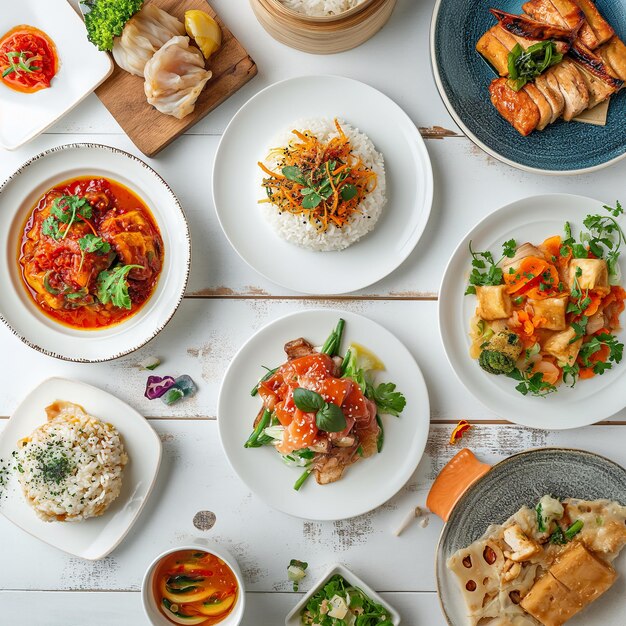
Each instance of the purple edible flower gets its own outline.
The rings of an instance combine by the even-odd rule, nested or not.
[[[165,376],[163,377],[152,375],[148,377],[144,396],[150,400],[152,400],[159,398],[165,394],[176,382],[172,376]]]

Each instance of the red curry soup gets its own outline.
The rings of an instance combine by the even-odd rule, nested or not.
[[[59,68],[59,61],[55,44],[46,33],[32,26],[26,25],[20,25],[13,28],[0,38],[0,81],[8,87],[16,91],[24,93],[32,93],[50,87],[52,80]]]
[[[172,623],[209,626],[220,623],[233,611],[239,593],[237,580],[233,572],[227,564],[215,555],[200,550],[180,550],[166,556],[158,563],[153,576],[153,591],[156,602],[163,615]]]
[[[104,177],[80,177],[63,182],[44,193],[29,214],[23,229],[18,251],[18,258],[24,285],[29,295],[41,311],[57,322],[77,329],[88,330],[105,328],[127,319],[141,309],[154,292],[163,265],[164,249],[159,229],[147,205],[132,191],[120,183]]]

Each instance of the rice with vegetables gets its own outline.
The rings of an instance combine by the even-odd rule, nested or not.
[[[386,203],[386,188],[384,160],[367,135],[345,123],[326,118],[302,120],[293,125],[273,142],[274,147],[264,161],[259,163],[264,176],[261,182],[267,197],[260,201],[264,217],[275,232],[288,242],[317,251],[331,251],[345,249],[374,229]]]
[[[118,496],[121,490],[123,469],[128,460],[119,432],[111,425],[89,415],[77,404],[58,401],[46,408],[49,420],[37,429],[28,437],[18,442],[17,463],[19,478],[25,497],[43,521],[78,521],[101,515]]]
[[[337,15],[349,10],[363,3],[365,0],[278,0],[283,4],[289,8],[306,15],[318,17],[322,16]]]

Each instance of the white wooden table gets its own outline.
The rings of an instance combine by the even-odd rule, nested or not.
[[[437,290],[445,264],[458,241],[473,224],[499,206],[528,195],[549,192],[581,193],[610,202],[625,195],[626,160],[591,176],[543,177],[511,169],[483,153],[461,134],[442,105],[433,82],[429,60],[428,32],[433,0],[400,0],[391,21],[374,39],[356,50],[322,58],[291,50],[273,41],[260,27],[245,0],[212,0],[212,4],[259,64],[258,77],[149,163],[170,183],[185,209],[194,238],[192,275],[185,300],[171,324],[152,343],[139,352],[109,364],[85,365],[56,361],[27,348],[2,325],[0,335],[0,427],[30,388],[51,375],[67,376],[98,385],[118,395],[148,417],[164,443],[164,459],[157,487],[139,520],[121,546],[101,562],[89,562],[66,555],[33,539],[0,518],[0,625],[72,626],[145,625],[139,592],[144,569],[159,551],[196,539],[217,541],[233,552],[242,567],[249,595],[244,626],[280,626],[296,599],[286,579],[286,566],[292,557],[310,562],[309,576],[300,587],[305,591],[328,564],[339,560],[355,570],[399,609],[407,626],[443,626],[435,589],[433,559],[441,522],[434,518],[425,529],[415,524],[398,539],[391,534],[411,507],[422,504],[437,472],[457,450],[446,443],[453,424],[463,417],[477,424],[462,441],[489,463],[533,446],[560,445],[587,448],[626,465],[626,410],[605,423],[575,431],[555,433],[520,428],[506,423],[506,415],[493,414],[461,388],[445,359],[436,328]],[[357,294],[335,299],[305,298],[275,286],[249,269],[230,247],[219,228],[211,198],[210,173],[219,137],[232,115],[254,93],[277,80],[310,73],[341,74],[370,83],[401,104],[422,132],[434,167],[435,199],[431,220],[421,243],[402,267],[385,280]],[[287,312],[315,306],[343,308],[365,314],[390,329],[409,347],[422,367],[430,390],[432,427],[426,453],[414,476],[397,496],[375,512],[349,521],[323,523],[295,520],[266,507],[232,473],[220,449],[215,419],[217,394],[223,372],[238,347],[260,326]],[[0,152],[0,179],[5,179],[25,160],[46,148],[72,142],[100,142],[140,155],[94,95],[48,132],[15,153]],[[190,374],[201,387],[197,397],[166,410],[142,398],[145,376],[135,365],[146,355],[159,355],[173,372]],[[194,527],[193,517],[200,510],[213,510],[218,520],[208,533]],[[606,626],[623,626],[625,617],[617,615]]]

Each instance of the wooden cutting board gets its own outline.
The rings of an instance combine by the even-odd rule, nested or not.
[[[222,30],[222,47],[208,60],[207,67],[214,73],[197,100],[194,112],[180,120],[161,113],[148,104],[144,91],[144,79],[128,73],[116,66],[110,77],[96,90],[96,94],[133,142],[145,155],[152,157],[234,93],[257,74],[257,67],[245,49],[222,22],[208,3],[204,0],[147,0],[151,3],[168,12],[184,22],[184,14],[186,10],[195,9],[203,10],[215,18]]]

